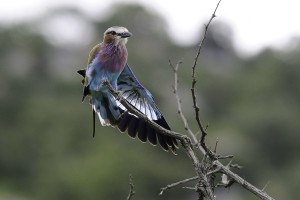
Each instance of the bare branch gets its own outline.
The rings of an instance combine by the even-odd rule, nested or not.
[[[201,122],[199,112],[200,110],[198,106],[195,91],[195,85],[197,81],[196,78],[196,68],[197,64],[202,48],[204,41],[206,37],[209,26],[216,15],[217,10],[221,1],[219,1],[210,19],[205,27],[203,37],[199,45],[192,69],[192,86],[191,90],[192,94],[193,104],[195,111],[196,120],[199,128],[202,134],[200,141],[200,145],[197,145],[201,152],[205,155],[210,155],[210,158],[215,159],[214,164],[216,165],[216,169],[212,171],[208,172],[208,174],[212,174],[221,170],[230,180],[226,186],[233,184],[235,182],[241,185],[246,189],[253,193],[260,198],[266,200],[273,200],[273,198],[266,194],[264,190],[260,190],[236,174],[231,171],[228,166],[224,166],[218,159],[226,158],[230,158],[234,157],[230,155],[228,156],[217,156],[210,154],[210,150],[207,147],[205,143],[205,136],[207,135],[207,131],[208,125],[204,127]],[[192,136],[192,141],[199,144],[195,136]],[[175,67],[171,66],[173,69],[175,76],[177,72]],[[201,193],[199,198],[203,198],[202,197]],[[235,167],[234,165],[230,167]],[[178,97],[177,102],[179,98]],[[216,146],[217,148],[217,143]],[[216,147],[215,150],[216,152]]]
[[[181,188],[191,190],[197,190],[197,188],[195,187],[190,187],[186,186]]]
[[[130,189],[129,193],[127,197],[127,200],[131,200],[132,196],[135,195],[134,187],[131,174],[129,176],[129,183]]]
[[[265,190],[269,184],[271,182],[269,181],[268,181],[263,188],[262,191],[266,191]]]
[[[163,188],[161,188],[161,190],[159,194],[159,195],[163,195],[163,192],[172,188],[176,186],[181,185],[188,182],[199,179],[199,177],[197,176],[190,178],[182,180],[183,181],[180,181],[170,184]]]
[[[229,166],[232,168],[240,169],[243,168],[243,167],[237,164],[230,164]]]
[[[223,165],[218,161],[216,161],[216,165],[220,167],[221,167],[221,171],[229,177],[233,179],[235,182],[239,184],[243,187],[257,196],[261,199],[266,200],[273,200],[275,199],[271,197],[266,193],[264,191],[257,188],[238,175],[234,173],[227,167]]]
[[[208,152],[208,149],[205,143],[205,137],[207,134],[206,128],[204,128],[201,122],[199,112],[200,110],[197,104],[197,101],[195,91],[195,86],[196,82],[197,82],[195,73],[198,60],[199,57],[201,52],[204,41],[205,41],[208,29],[212,21],[216,16],[216,12],[218,8],[221,1],[222,0],[219,0],[219,1],[211,17],[208,22],[205,26],[203,37],[199,45],[197,53],[195,57],[194,62],[192,69],[192,85],[191,89],[193,104],[194,110],[195,108],[195,113],[196,119],[198,126],[201,131],[202,135],[200,141],[201,146],[203,147],[206,152]],[[196,142],[198,141],[193,141]]]
[[[217,160],[225,159],[229,159],[235,157],[232,155],[223,155],[225,156],[220,155],[216,155]]]
[[[177,63],[174,67],[170,60],[169,59],[169,64],[173,70],[174,72],[174,91],[173,91],[175,95],[177,101],[178,113],[180,116],[184,124],[184,127],[185,129],[193,139],[193,140],[197,140],[195,135],[191,130],[188,123],[186,118],[182,111],[181,102],[178,92],[178,82],[179,84],[178,75],[178,71],[179,67],[182,62],[181,60],[177,62]]]
[[[195,110],[196,120],[200,129],[202,134],[200,142],[202,148],[198,147],[205,156],[208,152],[209,154],[209,150],[206,146],[205,141],[205,136],[207,135],[206,128],[204,128],[200,120],[199,111],[200,110],[197,104],[197,101],[195,93],[195,85],[197,81],[196,78],[195,72],[199,56],[201,52],[204,41],[206,38],[207,32],[210,24],[215,17],[216,16],[216,12],[218,8],[221,1],[222,0],[219,0],[219,1],[209,21],[205,26],[204,33],[203,37],[199,45],[197,53],[195,57],[194,64],[192,68],[192,87],[191,89],[193,102],[193,106]],[[260,198],[264,200],[275,200],[263,191],[265,190],[261,190],[257,188],[230,170],[229,167],[225,166],[218,160],[217,159],[214,163],[217,167],[221,169],[221,171],[229,177],[235,182],[241,185],[246,189],[254,194]],[[196,142],[198,141],[193,141]]]
[[[216,167],[216,168],[208,172],[207,171],[207,175],[211,175],[217,173],[221,171],[221,168],[220,167]]]
[[[219,139],[217,138],[216,140],[215,147],[213,151],[216,155],[217,150],[218,142],[219,144]]]

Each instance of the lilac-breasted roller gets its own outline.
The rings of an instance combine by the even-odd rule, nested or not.
[[[95,113],[98,114],[100,121],[103,126],[117,126],[121,132],[127,131],[129,135],[134,138],[137,136],[143,142],[149,141],[152,145],[160,144],[162,148],[168,151],[170,148],[174,153],[178,145],[176,139],[159,133],[135,115],[126,110],[126,108],[120,104],[120,102],[111,95],[107,88],[103,85],[103,81],[106,80],[111,84],[114,89],[120,91],[121,95],[133,106],[152,120],[161,126],[167,129],[170,129],[162,114],[157,107],[150,92],[142,86],[135,76],[127,63],[128,53],[125,45],[126,45],[128,38],[133,35],[124,27],[113,26],[105,31],[104,34],[103,42],[95,46],[90,52],[87,67],[85,70],[80,70],[77,72],[85,78],[82,82],[84,86],[83,93],[83,100],[88,95],[92,96],[90,102],[93,109],[93,136],[95,133]]]

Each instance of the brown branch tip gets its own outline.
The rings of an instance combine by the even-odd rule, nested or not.
[[[135,194],[134,187],[131,174],[129,176],[129,184],[130,188],[129,193],[127,197],[127,200],[131,200],[132,196],[136,195]]]

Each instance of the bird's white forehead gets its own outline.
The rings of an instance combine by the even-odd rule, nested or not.
[[[117,33],[129,32],[128,31],[128,29],[124,27],[114,26],[109,28],[103,33],[105,34],[109,32],[114,31]]]

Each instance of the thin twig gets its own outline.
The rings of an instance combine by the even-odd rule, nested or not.
[[[127,200],[131,200],[132,196],[135,195],[134,187],[131,174],[129,176],[129,184],[130,188],[129,193],[127,197]]]
[[[221,155],[216,155],[216,157],[218,160],[227,159],[231,159],[235,156],[231,155],[223,155],[225,156]]]
[[[262,191],[266,191],[265,190],[269,184],[270,182],[269,180],[262,189]]]
[[[239,169],[243,168],[243,167],[237,164],[230,164],[230,167],[233,168]]]
[[[217,173],[221,171],[221,168],[219,167],[217,167],[212,170],[207,172],[207,175],[211,175]]]
[[[195,187],[190,187],[186,186],[181,188],[183,188],[183,189],[196,190],[198,189]]]
[[[206,128],[204,128],[201,122],[199,112],[200,110],[197,104],[197,101],[195,91],[195,86],[196,82],[197,82],[195,73],[198,60],[199,57],[201,52],[204,41],[205,41],[208,29],[212,21],[216,16],[216,12],[218,8],[221,1],[222,0],[219,0],[219,1],[211,17],[208,22],[205,26],[204,33],[198,48],[198,50],[194,60],[194,63],[192,69],[192,85],[191,90],[192,94],[193,106],[195,110],[195,115],[198,126],[201,131],[202,135],[200,141],[201,146],[203,147],[206,152],[208,152],[208,149],[205,143],[205,138],[207,134]],[[194,141],[195,143],[198,141]]]
[[[216,140],[215,147],[213,151],[216,155],[217,150],[217,146],[218,146],[219,139],[217,138]]]
[[[174,74],[174,84],[173,91],[175,95],[177,103],[178,110],[178,114],[179,114],[184,124],[184,127],[187,132],[188,132],[191,137],[193,137],[193,140],[197,140],[195,135],[191,130],[188,123],[186,118],[182,111],[181,101],[178,92],[178,82],[179,84],[178,75],[178,70],[181,63],[182,65],[182,61],[181,60],[177,62],[178,63],[174,66],[171,62],[171,60],[169,60],[169,64],[173,70]]]
[[[199,177],[197,176],[194,177],[186,179],[170,184],[163,188],[161,188],[161,190],[159,194],[159,195],[163,195],[164,191],[168,190],[174,187],[188,182],[199,179]]]
[[[262,190],[257,188],[248,182],[243,178],[233,172],[227,167],[223,165],[223,164],[218,161],[216,161],[216,165],[220,167],[221,167],[222,172],[227,175],[227,176],[231,178],[237,183],[249,191],[254,194],[258,197],[263,200],[274,200],[274,198],[270,197],[267,193]]]

